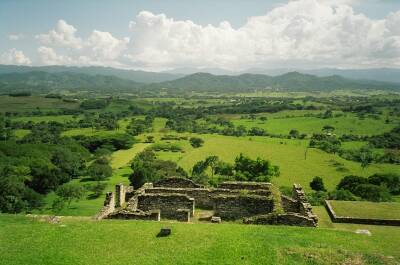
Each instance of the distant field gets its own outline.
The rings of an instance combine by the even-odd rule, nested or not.
[[[268,119],[267,121],[244,119],[236,119],[230,120],[237,126],[242,125],[249,129],[253,127],[259,127],[265,129],[267,132],[277,134],[289,134],[290,130],[296,129],[301,133],[305,133],[310,135],[313,133],[322,133],[322,128],[326,125],[330,125],[335,128],[334,133],[340,135],[345,134],[370,135],[379,134],[390,130],[395,127],[395,123],[386,124],[383,118],[379,120],[377,120],[370,118],[366,118],[362,120],[351,114],[347,114],[347,116],[327,119],[323,119],[314,117],[288,117],[276,116],[277,114],[273,115],[265,115]]]
[[[0,96],[0,112],[18,112],[31,111],[35,111],[39,109],[43,111],[51,111],[64,108],[69,109],[75,109],[79,107],[79,103],[65,102],[61,99],[47,98],[40,96],[18,97]]]
[[[61,224],[52,224],[20,215],[0,215],[0,264],[65,264],[97,264],[101,265],[126,264],[253,264],[320,264],[324,265],[337,264],[360,264],[364,265],[381,264],[398,264],[400,257],[398,246],[400,242],[400,230],[396,227],[384,227],[342,224],[331,224],[326,214],[321,214],[323,227],[331,228],[309,228],[278,226],[262,226],[235,224],[188,224],[184,223],[106,220],[98,222],[79,217],[71,218],[63,218]],[[166,226],[172,229],[171,237],[156,238],[159,229]],[[355,229],[368,229],[373,236],[354,234]]]
[[[345,216],[357,218],[383,219],[400,219],[400,203],[396,202],[392,203],[386,202],[382,202],[378,203],[363,201],[329,201],[334,211],[337,216]]]
[[[14,121],[22,121],[24,122],[31,121],[35,123],[42,122],[46,122],[53,121],[62,123],[68,121],[72,121],[76,119],[72,116],[74,115],[57,115],[55,116],[36,116],[22,117],[18,117],[11,119]]]

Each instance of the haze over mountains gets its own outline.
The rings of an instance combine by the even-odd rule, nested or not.
[[[5,65],[0,65],[0,88],[3,93],[13,89],[21,90],[25,89],[45,91],[55,89],[68,89],[77,90],[81,89],[92,90],[101,90],[134,91],[140,89],[158,90],[163,88],[180,91],[217,92],[231,92],[252,91],[265,88],[298,91],[329,91],[341,89],[365,89],[400,90],[400,69],[341,70],[333,69],[301,70],[294,72],[288,72],[284,69],[267,70],[259,69],[251,70],[258,73],[245,73],[239,74],[231,72],[225,73],[219,69],[200,69],[211,72],[217,72],[225,75],[217,75],[209,73],[197,73],[187,74],[175,72],[150,72],[118,69],[106,67],[83,67],[49,66],[36,67]],[[186,69],[188,73],[197,69]]]

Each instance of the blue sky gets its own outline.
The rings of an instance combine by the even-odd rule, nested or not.
[[[86,0],[53,1],[47,0],[0,0],[0,62],[38,65],[49,64],[90,65],[109,65],[118,67],[162,70],[177,67],[214,67],[238,69],[255,66],[270,67],[274,64],[285,66],[295,64],[299,67],[310,67],[314,64],[320,66],[327,59],[319,53],[331,49],[327,42],[336,42],[339,46],[344,41],[337,39],[333,40],[322,34],[314,39],[304,39],[308,32],[298,32],[292,20],[308,16],[306,9],[311,7],[314,12],[306,20],[313,21],[311,26],[307,21],[303,27],[331,27],[332,23],[342,23],[339,16],[348,16],[347,20],[353,20],[347,27],[360,27],[354,30],[367,32],[371,42],[378,38],[388,40],[380,45],[393,50],[393,54],[388,55],[377,47],[361,47],[367,49],[342,65],[333,59],[329,66],[343,67],[395,66],[399,64],[383,58],[397,56],[400,41],[397,30],[388,29],[393,33],[386,36],[376,36],[381,29],[378,21],[387,19],[387,16],[400,10],[400,0],[300,0],[292,2],[302,2],[298,6],[299,14],[294,12],[289,1],[276,0],[268,1],[263,0],[184,1],[160,0],[134,1],[120,0],[116,1]],[[45,34],[52,30],[57,31],[57,23],[62,20],[68,24],[58,30],[71,25],[75,31],[74,36],[82,43],[72,46],[45,36],[39,40],[38,35]],[[322,22],[317,12],[329,12],[323,7],[328,6],[335,12],[340,4],[352,9],[352,14],[345,10],[333,15],[330,22]],[[296,49],[303,54],[308,46],[311,50],[309,54],[304,54],[304,59],[294,54],[290,59],[285,55],[286,49]],[[178,37],[159,39],[150,37],[152,31],[162,35],[167,31]],[[143,11],[148,11],[149,15],[144,15],[139,19],[144,26],[129,27],[129,23],[138,20],[137,16]],[[100,43],[104,41],[103,47],[90,46],[89,36]],[[277,8],[281,8],[282,16],[287,19],[283,21],[272,14]],[[338,46],[344,52],[338,56],[348,57],[349,47]],[[252,50],[247,53],[229,48],[236,46]],[[248,26],[248,19],[255,16],[261,18]],[[198,40],[201,44],[193,49],[184,50]],[[145,24],[156,19],[160,23],[158,27]],[[222,21],[229,21],[229,28],[219,26]],[[180,47],[176,43],[183,38],[188,42]],[[358,16],[363,13],[367,19],[361,23]],[[276,35],[276,30],[283,30],[280,23],[285,23],[285,30]],[[392,29],[400,19],[391,19]],[[207,50],[211,50],[209,58],[202,58]],[[252,57],[241,64],[241,56]],[[115,46],[114,50],[104,50],[107,45]],[[291,26],[296,32],[286,36]],[[216,46],[211,43],[210,38],[216,39]],[[243,43],[250,36],[253,42]],[[375,23],[366,29],[365,23]],[[220,51],[225,47],[229,47],[226,53]],[[91,35],[96,30],[103,34]],[[355,40],[364,41],[362,35]],[[207,24],[212,24],[214,28],[208,29]],[[203,55],[196,59],[195,53]],[[274,53],[283,55],[273,57]],[[21,59],[21,52],[26,59]],[[180,27],[179,20],[185,29]],[[186,23],[188,19],[194,23]],[[165,42],[165,47],[159,47]],[[112,56],[105,55],[112,52]],[[105,34],[111,34],[112,38]]]

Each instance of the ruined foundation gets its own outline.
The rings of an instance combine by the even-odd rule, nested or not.
[[[278,189],[270,183],[256,182],[224,182],[215,188],[209,188],[199,185],[188,179],[177,177],[169,177],[154,183],[147,183],[137,190],[120,184],[116,185],[116,193],[108,192],[103,208],[95,218],[99,220],[107,219],[151,220],[158,221],[162,219],[176,220],[183,222],[190,222],[194,216],[195,208],[212,210],[213,216],[223,221],[243,220],[244,224],[277,224],[307,226],[317,226],[317,218],[312,212],[312,207],[307,201],[301,185],[293,185],[293,192],[292,197],[281,195]]]

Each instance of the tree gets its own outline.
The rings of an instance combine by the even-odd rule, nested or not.
[[[333,126],[329,125],[325,125],[322,130],[323,132],[328,133],[332,133],[335,129]]]
[[[374,156],[372,150],[368,147],[364,147],[360,149],[359,154],[359,158],[361,163],[361,167],[364,169],[365,168],[374,160]]]
[[[146,143],[154,143],[154,136],[150,135],[149,134],[146,138]]]
[[[326,191],[325,187],[324,186],[323,179],[321,177],[317,176],[316,177],[315,176],[311,182],[310,181],[310,186],[313,190],[318,191]]]
[[[195,137],[191,137],[189,140],[191,145],[193,146],[191,147],[197,148],[201,147],[204,143],[204,140],[200,138]]]
[[[299,138],[300,134],[298,130],[294,129],[292,129],[289,133],[290,137],[293,138]]]
[[[85,192],[85,190],[81,185],[73,183],[67,183],[57,188],[55,192],[63,201],[67,202],[68,206],[69,207],[72,201],[75,200],[79,200],[84,196]]]
[[[364,184],[368,184],[368,179],[363,177],[351,175],[343,177],[337,186],[336,190],[344,189],[342,190],[347,190],[355,194],[354,192],[359,185]]]
[[[379,186],[371,184],[360,184],[355,188],[354,193],[355,195],[359,196],[364,199],[371,201],[380,202],[385,201],[389,201],[391,200],[391,196],[386,187],[382,186]]]
[[[112,169],[107,158],[102,157],[97,159],[89,166],[88,171],[89,176],[91,176],[94,180],[98,181],[107,179],[107,178],[111,177],[112,173]]]

